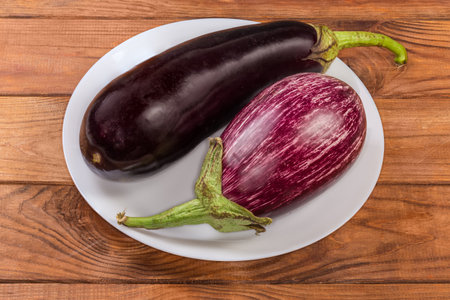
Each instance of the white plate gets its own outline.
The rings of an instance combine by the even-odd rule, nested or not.
[[[344,81],[353,87],[361,97],[366,111],[367,123],[367,137],[361,153],[353,165],[336,181],[312,199],[276,213],[272,224],[268,226],[266,232],[257,236],[251,231],[232,233],[219,233],[207,225],[196,225],[150,231],[143,229],[128,228],[117,224],[115,217],[116,213],[125,209],[130,216],[144,216],[154,214],[194,198],[193,188],[208,145],[206,140],[188,154],[164,170],[150,177],[133,182],[114,182],[103,179],[93,173],[84,163],[79,147],[79,131],[84,113],[90,102],[101,89],[114,78],[146,59],[177,44],[202,34],[232,27],[255,23],[250,21],[231,19],[198,19],[169,24],[152,29],[135,36],[113,49],[99,60],[84,76],[74,91],[66,110],[63,128],[63,145],[66,162],[70,173],[77,188],[92,208],[110,224],[129,236],[149,246],[177,255],[206,260],[229,261],[238,261],[265,258],[287,253],[309,245],[325,237],[343,225],[361,208],[375,186],[381,169],[384,147],[383,131],[379,114],[371,96],[359,78],[341,60],[336,59],[327,73]]]

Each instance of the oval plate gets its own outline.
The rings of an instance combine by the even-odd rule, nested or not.
[[[233,19],[198,19],[172,23],[152,29],[137,35],[114,48],[93,65],[81,80],[73,93],[66,110],[63,128],[63,148],[68,169],[76,186],[89,205],[110,224],[127,235],[147,245],[163,251],[182,256],[199,259],[222,261],[239,261],[266,258],[290,252],[309,245],[325,237],[346,223],[363,205],[375,186],[382,166],[384,143],[382,124],[375,103],[364,85],[348,66],[337,58],[326,73],[344,81],[354,88],[361,98],[365,108],[367,120],[367,134],[365,143],[359,156],[349,169],[323,191],[307,201],[291,206],[272,215],[273,223],[267,227],[267,232],[255,236],[253,231],[230,233],[219,233],[206,224],[163,229],[153,231],[119,226],[115,220],[116,213],[125,210],[129,216],[145,216],[154,214],[186,201],[193,199],[195,182],[208,147],[206,140],[188,154],[157,174],[132,182],[115,182],[106,180],[94,174],[83,161],[79,146],[79,132],[83,116],[89,104],[99,91],[113,79],[139,63],[175,45],[200,35],[219,30],[255,23],[250,21]],[[220,131],[212,136],[221,135]]]

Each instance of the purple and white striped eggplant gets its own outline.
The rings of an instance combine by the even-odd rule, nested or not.
[[[333,179],[354,160],[360,151],[365,137],[366,123],[363,106],[357,93],[348,85],[333,77],[310,73],[288,77],[260,93],[257,97],[234,118],[222,135],[224,143],[223,172],[223,192],[227,198],[258,214],[269,212],[298,198],[304,194],[314,190]]]
[[[357,93],[349,86],[336,78],[316,73],[304,73],[288,77],[265,89],[238,114],[227,127],[220,138],[212,139],[195,190],[197,198],[157,215],[149,217],[129,217],[120,212],[117,217],[119,223],[128,226],[152,229],[192,224],[208,223],[219,231],[225,232],[254,229],[258,232],[265,231],[264,226],[271,222],[270,218],[256,217],[253,213],[258,215],[269,212],[303,198],[308,194],[334,179],[355,160],[361,149],[365,138],[366,128],[366,120],[363,105]]]

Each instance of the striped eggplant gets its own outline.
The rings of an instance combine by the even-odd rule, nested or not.
[[[101,176],[113,179],[133,178],[138,174],[150,174],[187,153],[200,142],[230,121],[239,110],[260,91],[267,86],[287,76],[302,72],[324,72],[337,55],[340,49],[357,46],[380,46],[388,48],[396,54],[395,62],[402,64],[406,62],[406,52],[403,46],[385,35],[367,32],[331,31],[325,26],[316,26],[294,21],[278,21],[239,27],[207,34],[179,45],[149,59],[112,81],[92,101],[85,114],[80,131],[80,148],[84,158],[90,168]]]
[[[260,233],[271,220],[267,218],[256,217],[253,213],[260,215],[302,199],[307,195],[333,180],[356,159],[362,147],[366,132],[366,120],[363,105],[357,93],[347,84],[333,77],[315,73],[303,73],[290,76],[263,90],[258,96],[242,109],[226,128],[220,138],[212,139],[195,190],[197,199],[188,202],[155,216],[147,217],[128,217],[121,213],[117,216],[120,224],[151,229],[191,224],[208,223],[218,230],[224,232],[253,229]]]

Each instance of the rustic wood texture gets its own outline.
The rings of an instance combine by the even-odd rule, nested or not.
[[[199,0],[146,1],[124,0],[59,0],[51,1],[3,0],[0,10],[0,161],[0,299],[121,299],[125,298],[216,299],[450,299],[450,66],[450,6],[447,0],[372,1],[292,0],[275,1]],[[165,253],[132,240],[111,226],[92,210],[74,186],[65,165],[62,147],[62,127],[65,110],[71,94],[81,78],[100,57],[125,40],[141,32],[169,22],[206,17],[240,18],[261,21],[292,19],[327,25],[334,30],[365,30],[384,33],[400,41],[408,49],[409,63],[399,68],[393,62],[393,57],[386,49],[369,48],[345,49],[338,55],[362,80],[374,98],[383,122],[385,138],[385,155],[379,182],[365,205],[348,223],[326,238],[305,248],[277,257],[245,262],[210,262],[185,258]]]
[[[387,99],[375,98],[383,122],[385,137],[385,147],[384,164],[379,182],[386,183],[446,183],[450,183],[450,124],[449,119],[450,103],[447,99],[431,98]],[[71,179],[66,167],[61,143],[62,139],[62,127],[65,109],[70,97],[10,97],[0,97],[0,182],[23,182],[71,184]]]
[[[312,16],[319,16],[327,18],[350,18],[363,20],[373,18],[379,19],[416,18],[449,18],[450,8],[446,0],[435,0],[423,1],[419,0],[399,1],[381,0],[376,2],[352,0],[341,1],[325,0],[321,1],[295,0],[286,0],[275,2],[268,0],[248,0],[244,1],[232,0],[193,0],[189,1],[179,0],[167,1],[161,0],[145,1],[123,0],[94,1],[90,0],[44,0],[38,1],[16,0],[3,0],[0,16],[7,17],[37,17],[62,18],[68,17],[133,19],[138,18],[193,18],[216,17],[255,18],[308,18]]]
[[[170,20],[129,20],[125,21],[108,20],[23,19],[0,19],[0,54],[3,58],[0,62],[0,95],[70,95],[82,77],[97,60],[115,46],[138,33],[172,21]],[[342,50],[339,57],[350,66],[366,85],[374,97],[404,98],[421,97],[450,96],[450,67],[442,62],[448,60],[450,31],[445,29],[450,27],[450,20],[376,21],[364,21],[313,19],[306,20],[318,24],[325,24],[336,30],[367,30],[387,34],[399,40],[408,49],[409,63],[399,69],[393,61],[393,56],[386,49],[369,48],[347,49]]]
[[[407,300],[448,299],[450,284],[380,284],[374,285],[364,284],[360,285],[350,284],[291,284],[269,285],[260,284],[202,285],[191,284],[187,285],[173,285],[155,284],[151,285],[137,284],[27,284],[20,285],[14,284],[2,284],[0,288],[0,299],[12,300],[17,299],[92,299],[177,299],[234,299],[238,300],[259,299],[299,299],[344,300],[361,299],[370,300],[391,299],[392,295],[396,295],[395,300]]]
[[[448,270],[450,255],[450,220],[448,216],[450,209],[449,197],[450,185],[378,185],[364,207],[344,226],[327,238],[303,249],[282,256],[247,262],[210,262],[184,258],[162,252],[135,241],[116,230],[90,209],[74,187],[70,186],[26,185],[3,185],[0,197],[1,209],[0,214],[1,224],[0,239],[3,245],[0,249],[0,282],[12,282],[23,281],[111,283],[125,282],[156,283],[208,282],[215,283],[233,282],[286,283],[401,283],[450,282],[450,274]]]
[[[64,114],[68,101],[68,97],[63,98],[43,97],[0,97],[0,181],[59,182],[71,183],[70,176],[65,165],[62,144],[62,129]]]

